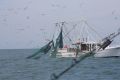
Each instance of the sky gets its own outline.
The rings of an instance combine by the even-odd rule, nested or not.
[[[56,21],[57,22],[63,22],[61,21],[72,22],[79,21],[82,19],[86,20],[98,33],[104,37],[110,33],[117,31],[117,30],[120,26],[120,0],[0,0],[0,49],[14,49],[33,48],[38,48],[45,44],[47,42],[46,39],[51,39],[54,31]],[[114,43],[119,44],[120,44],[120,37],[117,37],[117,38]]]

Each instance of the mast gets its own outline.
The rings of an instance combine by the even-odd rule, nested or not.
[[[57,39],[59,42],[59,48],[63,48],[63,28],[61,26],[61,30],[59,35]]]

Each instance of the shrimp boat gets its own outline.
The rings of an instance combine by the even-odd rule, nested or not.
[[[94,57],[115,57],[120,56],[120,47],[109,47],[109,45],[114,41],[112,40],[120,34],[120,29],[117,33],[113,33],[109,35],[101,40],[97,41],[90,41],[86,38],[83,38],[81,41],[80,39],[74,43],[73,43],[70,45],[63,45],[63,34],[62,36],[63,32],[63,27],[61,27],[60,33],[57,39],[56,40],[55,48],[54,49],[52,53],[52,57],[54,53],[54,56],[61,58],[59,57],[80,57],[80,56],[85,54],[91,51],[96,50]]]
[[[94,57],[105,57],[120,56],[120,47],[109,47],[109,45],[113,42],[114,38],[118,36],[120,33],[120,28],[115,34],[115,32],[102,39],[96,40],[96,39],[94,36],[92,40],[89,36],[91,32],[90,33],[87,29],[86,31],[85,28],[88,29],[85,26],[86,25],[90,27],[88,28],[91,28],[92,31],[97,32],[90,26],[89,26],[87,22],[85,21],[83,21],[81,22],[85,24],[81,24],[84,25],[81,29],[77,28],[76,27],[77,25],[78,24],[73,25],[71,29],[68,31],[63,30],[66,28],[65,25],[66,22],[57,23],[56,26],[59,27],[59,31],[58,32],[57,37],[55,37],[55,32],[53,38],[44,46],[38,51],[32,55],[31,55],[26,58],[32,58],[37,59],[41,57],[41,54],[38,53],[40,53],[45,54],[50,53],[50,56],[55,57],[61,58],[62,57],[79,57],[88,53],[92,51],[94,51]],[[76,28],[78,30],[73,33],[73,30]],[[84,33],[87,32],[87,34],[83,35],[83,33]],[[97,33],[92,34],[95,35],[99,33]],[[73,35],[73,37],[70,37],[70,35]],[[80,32],[79,34],[77,33],[76,32]],[[76,38],[77,36],[77,40]],[[80,35],[82,36],[79,36]]]

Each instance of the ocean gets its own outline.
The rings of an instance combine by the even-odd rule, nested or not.
[[[50,54],[44,55],[39,59],[38,60],[30,59],[26,59],[26,57],[32,54],[38,50],[36,49],[1,49],[0,52],[0,80],[51,80],[51,74],[56,73],[54,74],[58,74],[62,71],[68,67],[72,64],[72,62],[71,58],[53,58],[48,55]],[[73,68],[60,77],[58,80],[120,80],[120,58],[114,58],[116,57],[108,58],[101,58],[89,57],[82,61]]]

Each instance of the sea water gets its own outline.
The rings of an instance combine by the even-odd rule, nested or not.
[[[44,55],[39,59],[35,60],[33,59],[26,59],[26,57],[32,54],[38,50],[36,49],[1,49],[0,52],[0,80],[50,80],[52,72],[53,73],[58,74],[62,71],[68,67],[72,64],[72,59],[70,58],[53,58],[48,55],[50,54]],[[101,58],[89,57],[82,61],[74,67],[59,78],[59,80],[120,80],[120,58]]]

